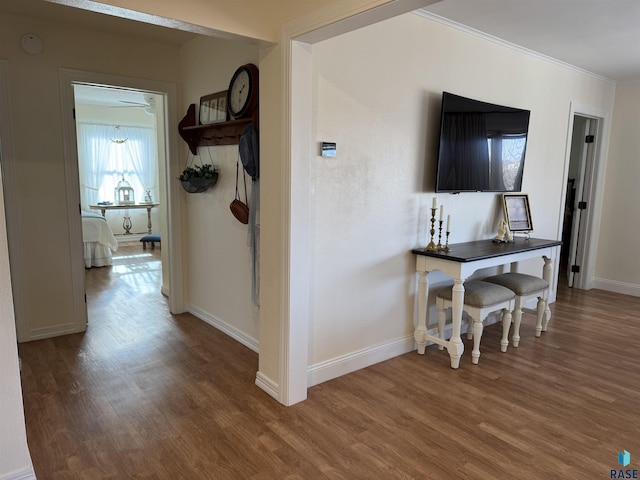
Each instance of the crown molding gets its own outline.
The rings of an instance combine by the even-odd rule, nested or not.
[[[577,72],[608,83],[616,84],[617,82],[601,75],[591,72],[571,64],[515,44],[486,33],[424,10],[419,9],[411,12],[422,17],[478,37],[524,54],[535,57],[541,60],[555,64],[562,67],[570,69]]]

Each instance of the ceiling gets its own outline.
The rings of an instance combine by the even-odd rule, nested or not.
[[[636,0],[442,0],[422,9],[428,16],[464,27],[552,58],[617,82],[640,82],[640,1]]]
[[[527,49],[617,82],[640,82],[640,0],[442,0],[420,10],[422,14],[460,28]],[[173,28],[147,24],[40,0],[0,0],[0,11],[36,17],[58,22],[79,25],[91,30],[101,30],[178,45],[183,44],[195,37],[195,33]]]
[[[185,30],[139,22],[110,15],[67,6],[43,0],[0,0],[0,12],[7,12],[42,19],[60,24],[68,24],[78,26],[90,31],[103,31],[175,45],[182,45],[198,35]]]

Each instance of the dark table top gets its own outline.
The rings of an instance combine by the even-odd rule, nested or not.
[[[496,243],[489,239],[468,242],[449,245],[451,251],[447,252],[439,251],[426,251],[423,249],[412,249],[413,254],[439,258],[459,262],[468,262],[517,253],[561,245],[562,241],[532,238],[514,237],[514,241],[509,243]]]

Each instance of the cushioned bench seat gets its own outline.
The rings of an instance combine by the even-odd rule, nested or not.
[[[151,248],[154,249],[155,247],[155,243],[161,244],[160,234],[149,234],[144,236],[140,239],[140,242],[142,242],[143,249],[147,249],[147,244],[149,243],[151,244]]]

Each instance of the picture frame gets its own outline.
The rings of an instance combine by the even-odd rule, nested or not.
[[[533,231],[533,225],[530,210],[529,199],[527,194],[503,194],[503,208],[504,218],[511,232],[528,232]]]
[[[203,96],[200,98],[199,119],[199,124],[204,125],[226,121],[227,119],[227,90]]]

